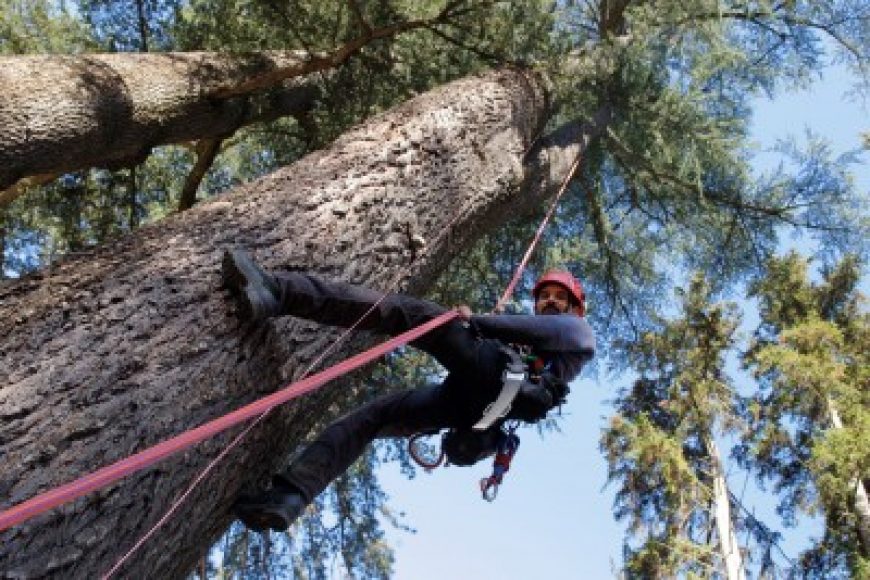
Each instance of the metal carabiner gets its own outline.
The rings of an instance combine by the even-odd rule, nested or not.
[[[443,463],[445,456],[443,446],[440,446],[439,455],[435,461],[428,461],[419,454],[417,448],[417,441],[421,438],[436,435],[437,431],[422,431],[416,433],[408,439],[408,451],[414,461],[427,472],[434,470]]]
[[[499,484],[492,480],[492,478],[484,478],[480,480],[480,485],[482,497],[485,501],[491,502],[495,500],[497,496]]]

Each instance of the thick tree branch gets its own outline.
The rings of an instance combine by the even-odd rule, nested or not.
[[[232,134],[241,127],[289,116],[303,117],[313,106],[320,93],[316,86],[287,82],[279,88],[245,97],[214,101],[189,97],[192,103],[164,116],[157,116],[162,104],[158,102],[142,103],[138,112],[121,116],[114,125],[97,126],[100,120],[62,132],[67,126],[47,127],[46,141],[53,137],[58,139],[51,143],[40,142],[36,137],[29,143],[19,143],[17,149],[0,150],[0,158],[9,161],[6,168],[0,166],[0,186],[16,168],[40,170],[37,174],[19,180],[0,192],[0,206],[9,205],[29,187],[46,183],[67,172],[93,166],[115,170],[142,162],[154,145],[183,143]],[[81,117],[96,113],[96,108],[58,100],[59,106]],[[178,99],[187,99],[186,90]],[[4,114],[0,104],[0,118]],[[5,133],[0,126],[0,137]],[[149,113],[148,106],[152,107],[153,114]],[[33,157],[25,157],[28,151]]]
[[[0,199],[8,203],[24,189],[19,186],[9,189],[20,179],[34,175],[59,174],[96,165],[110,168],[129,165],[132,160],[144,159],[153,146],[216,137],[238,126],[238,111],[251,97],[292,78],[300,97],[297,108],[286,111],[284,115],[311,109],[314,95],[303,79],[308,75],[337,68],[371,42],[450,21],[462,8],[460,2],[449,2],[440,13],[430,18],[405,21],[374,29],[328,53],[312,54],[306,51],[276,51],[247,54],[190,53],[140,54],[108,54],[77,56],[35,55],[0,58],[0,192]]]

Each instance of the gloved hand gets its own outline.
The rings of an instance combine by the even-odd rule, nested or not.
[[[570,392],[570,388],[566,382],[548,372],[543,372],[540,377],[539,382],[551,395],[553,399],[553,406],[560,406],[566,402],[567,396]]]
[[[525,381],[514,399],[509,416],[530,423],[534,423],[544,418],[549,410],[565,402],[566,397],[570,390],[565,382],[548,373],[543,373],[537,382]]]

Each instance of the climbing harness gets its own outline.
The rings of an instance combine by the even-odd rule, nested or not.
[[[504,476],[509,469],[511,461],[519,448],[520,442],[519,436],[515,435],[516,425],[505,431],[500,431],[502,436],[493,463],[493,473],[488,477],[480,480],[480,488],[483,499],[490,502],[494,501],[497,496],[498,490]]]
[[[484,431],[477,431],[466,428],[451,428],[443,434],[441,446],[448,465],[470,466],[485,458],[493,455],[497,450],[501,435],[501,424]]]
[[[518,420],[509,427],[503,424],[483,430],[453,428],[446,431],[442,436],[440,453],[434,461],[426,460],[418,450],[419,438],[435,435],[439,432],[434,430],[417,433],[409,439],[409,451],[414,461],[428,471],[436,468],[446,460],[448,465],[467,466],[473,465],[482,459],[494,455],[492,475],[480,480],[479,484],[483,500],[491,502],[496,498],[499,486],[502,482],[519,447],[520,439],[515,432],[519,424]]]
[[[529,347],[521,345],[512,345],[501,348],[508,359],[502,380],[502,387],[496,399],[485,408],[482,418],[470,429],[449,429],[442,435],[440,452],[435,461],[426,459],[419,450],[421,438],[438,434],[439,430],[430,430],[417,433],[408,440],[408,448],[411,458],[427,472],[434,470],[446,460],[449,465],[470,466],[487,457],[495,454],[493,475],[480,481],[483,498],[493,502],[497,493],[497,488],[508,469],[509,464],[519,445],[519,438],[515,433],[518,423],[506,431],[502,425],[492,427],[507,415],[523,384],[527,382],[537,383],[546,367],[543,359],[533,353]]]

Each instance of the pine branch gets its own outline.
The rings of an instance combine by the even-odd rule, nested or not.
[[[195,164],[188,175],[186,179],[180,195],[178,206],[178,211],[184,211],[191,208],[196,202],[196,194],[201,183],[205,175],[211,167],[220,149],[223,138],[214,138],[204,139],[198,142],[196,147],[197,159]]]
[[[784,39],[785,33],[778,31],[765,22],[765,20],[780,21],[789,26],[816,29],[825,33],[852,54],[858,64],[862,66],[866,62],[866,58],[856,46],[835,29],[835,25],[843,23],[844,21],[829,24],[814,21],[810,19],[778,13],[779,9],[783,8],[783,4],[779,4],[769,11],[745,11],[735,10],[694,14],[676,21],[674,25],[679,26],[712,20],[719,20],[728,19],[748,22],[765,29],[772,34]],[[657,25],[662,26],[670,23],[661,20]]]
[[[672,174],[657,169],[651,160],[640,153],[633,152],[625,146],[612,130],[608,128],[607,133],[608,141],[616,146],[615,155],[623,167],[629,166],[633,163],[639,165],[655,180],[661,183],[667,183],[686,193],[693,195],[700,201],[707,199],[715,204],[741,212],[748,212],[774,218],[795,227],[805,227],[816,229],[811,224],[801,223],[789,216],[790,212],[812,206],[812,203],[784,205],[778,207],[754,204],[743,200],[739,195],[732,191],[711,189],[703,190],[697,185]]]

